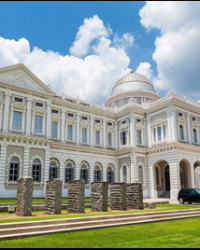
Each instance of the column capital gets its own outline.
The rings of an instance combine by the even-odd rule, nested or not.
[[[7,96],[11,97],[11,93],[9,92],[5,92],[5,96]]]
[[[29,97],[27,99],[28,102],[33,102],[33,98]]]
[[[66,110],[62,109],[61,111],[62,113],[66,113]]]
[[[80,113],[76,113],[76,116],[79,117],[82,115]]]

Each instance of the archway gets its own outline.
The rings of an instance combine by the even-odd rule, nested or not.
[[[200,189],[200,162],[195,162],[194,167],[194,175],[195,187],[196,189]]]
[[[154,188],[156,191],[156,197],[159,198],[170,198],[170,192],[171,188],[170,181],[170,171],[168,162],[167,162],[164,160],[160,160],[154,164]]]
[[[190,168],[190,164],[186,159],[182,159],[184,160],[181,160],[179,165],[180,169],[180,184],[181,188],[191,188],[191,177]]]

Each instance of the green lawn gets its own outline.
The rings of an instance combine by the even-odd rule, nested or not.
[[[122,214],[133,213],[154,212],[162,211],[179,210],[185,209],[200,208],[200,206],[198,205],[190,205],[170,204],[157,204],[157,208],[155,209],[134,210],[131,210],[119,212],[112,211],[104,212],[101,213],[97,212],[90,213],[91,209],[85,209],[86,213],[82,214],[69,214],[68,215],[67,210],[62,210],[62,214],[60,215],[44,215],[44,211],[40,211],[32,212],[32,216],[30,217],[18,217],[16,218],[15,214],[10,214],[6,212],[4,213],[0,213],[0,223],[8,223],[19,222],[43,220],[62,219],[66,218],[87,217],[91,216],[110,215]],[[10,216],[9,217],[9,218],[6,217]]]
[[[0,199],[0,204],[3,203],[16,203],[16,199]],[[44,203],[45,201],[45,199],[33,199],[33,201],[32,199],[33,203]],[[90,202],[91,200],[91,198],[85,198],[85,202]],[[63,198],[62,201],[63,202],[67,202],[67,198]]]
[[[110,228],[77,232],[48,235],[22,239],[2,241],[0,243],[0,248],[199,248],[200,236],[200,217],[196,218],[186,219],[163,222],[116,227]]]

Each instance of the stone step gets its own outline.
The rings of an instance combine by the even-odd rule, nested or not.
[[[189,213],[200,212],[200,209],[188,209],[186,210],[175,210],[167,211],[155,212],[143,213],[127,214],[111,215],[101,216],[97,216],[73,218],[52,220],[33,221],[29,222],[10,223],[6,223],[0,224],[0,230],[5,230],[3,229],[26,227],[42,226],[44,225],[45,226],[53,224],[57,224],[74,223],[88,221],[105,220],[109,219],[110,220],[121,218],[131,218],[141,217],[146,217],[154,215],[160,215],[162,216],[175,213]]]
[[[199,217],[200,213],[199,209],[195,210],[195,209],[185,211],[181,210],[171,212],[171,211],[163,213],[159,212],[153,214],[151,213],[141,214],[143,213],[137,214],[133,214],[128,217],[120,216],[122,217],[110,216],[105,216],[103,218],[97,217],[77,218],[81,220],[77,221],[70,219],[66,222],[66,220],[63,220],[64,223],[60,223],[62,220],[53,220],[49,222],[52,224],[47,225],[35,224],[34,226],[30,223],[25,226],[26,223],[15,223],[15,225],[21,224],[25,227],[1,228],[0,235],[0,239],[14,238],[31,236],[43,234],[47,234],[59,232],[65,232],[83,230],[91,229],[96,228],[101,228],[109,226],[115,226],[132,224],[150,222],[167,220],[172,219],[179,219],[195,217]]]

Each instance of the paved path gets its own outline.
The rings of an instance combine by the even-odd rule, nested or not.
[[[144,199],[144,202],[163,202],[166,201],[164,202],[168,201],[170,204],[179,204],[178,200],[174,199],[162,198],[159,198],[155,199]],[[199,203],[192,203],[192,205],[200,205]],[[187,202],[185,203],[183,204],[190,204]]]

